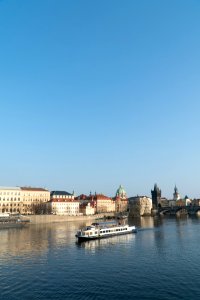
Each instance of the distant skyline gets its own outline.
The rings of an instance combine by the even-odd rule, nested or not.
[[[1,163],[0,186],[41,186],[53,190],[64,189],[71,192],[75,189],[76,194],[94,192],[113,195],[121,183],[129,196],[140,195],[149,195],[155,183],[161,188],[163,196],[171,198],[176,183],[181,196],[200,197],[200,161],[199,157],[200,141],[200,70],[200,20],[199,16],[200,2],[196,0],[142,1],[128,0],[124,2],[116,0],[103,1],[33,0],[2,0],[0,4],[0,34],[1,38],[0,59],[1,146],[0,151]]]

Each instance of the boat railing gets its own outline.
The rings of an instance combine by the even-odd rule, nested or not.
[[[127,225],[121,224],[117,223],[119,224],[105,225],[96,225],[96,228],[99,229],[111,228],[118,227],[123,227]]]

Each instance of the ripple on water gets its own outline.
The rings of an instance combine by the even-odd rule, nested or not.
[[[77,244],[74,235],[79,224],[75,223],[68,224],[56,224],[41,226],[31,226],[26,229],[4,231],[1,237],[0,252],[0,295],[2,300],[45,299],[89,299],[147,299],[181,299],[185,300],[189,298],[198,299],[200,295],[199,282],[200,267],[199,250],[200,224],[199,220],[190,220],[178,221],[174,219],[166,219],[156,223],[154,228],[152,219],[141,220],[146,227],[149,223],[149,229],[145,228],[136,234],[121,236]]]

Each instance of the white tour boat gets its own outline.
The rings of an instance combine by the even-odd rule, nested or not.
[[[137,231],[136,227],[134,226],[125,225],[121,225],[119,221],[119,223],[113,222],[102,222],[98,223],[93,223],[89,226],[87,226],[77,232],[76,237],[77,237],[79,242],[89,240],[99,239],[113,236],[126,234],[131,233],[136,233]]]

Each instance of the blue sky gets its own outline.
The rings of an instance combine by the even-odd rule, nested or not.
[[[41,186],[53,189],[75,190],[76,194],[94,192],[113,195],[120,184],[124,186],[129,196],[140,194],[150,195],[150,191],[156,181],[163,192],[163,196],[172,197],[173,189],[176,182],[182,196],[200,197],[200,161],[199,157],[200,141],[200,96],[200,2],[196,0],[186,1],[148,1],[88,0],[84,1],[52,0],[1,0],[0,5],[0,60],[1,146],[0,150],[1,164],[0,185],[22,185]]]

